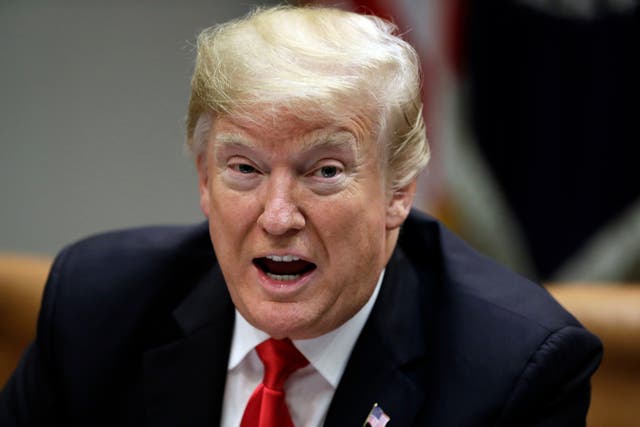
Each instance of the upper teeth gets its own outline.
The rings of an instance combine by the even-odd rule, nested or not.
[[[288,262],[297,261],[301,259],[297,256],[289,255],[280,256],[276,255],[267,255],[266,258],[273,261],[280,262]]]

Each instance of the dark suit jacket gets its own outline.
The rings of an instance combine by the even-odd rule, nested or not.
[[[601,344],[539,286],[514,274],[474,252],[435,221],[413,211],[403,228],[399,243],[387,268],[380,295],[353,351],[326,418],[325,426],[361,426],[375,402],[391,417],[390,426],[582,426],[589,402],[589,379],[601,359]],[[68,425],[87,426],[216,426],[219,422],[234,315],[234,310],[211,246],[206,225],[194,227],[157,227],[117,232],[90,238],[64,249],[56,260],[45,290],[36,338],[0,398],[0,426]]]

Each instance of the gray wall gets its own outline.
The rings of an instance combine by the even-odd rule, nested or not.
[[[165,1],[22,1],[0,0],[0,250],[27,251],[52,255],[69,242],[98,231],[144,224],[193,222],[203,219],[198,207],[196,175],[191,160],[184,150],[184,119],[189,92],[189,82],[194,58],[193,43],[200,29],[245,13],[251,6],[250,2],[229,0]]]

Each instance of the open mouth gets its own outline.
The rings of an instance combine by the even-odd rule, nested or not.
[[[257,258],[253,260],[254,265],[265,273],[270,279],[278,281],[293,281],[310,272],[316,268],[316,265],[312,263],[291,255],[278,256],[274,255],[270,255],[265,257]]]

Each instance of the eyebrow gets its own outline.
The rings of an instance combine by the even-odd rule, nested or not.
[[[344,148],[356,151],[356,140],[353,134],[347,131],[339,131],[321,135],[320,137],[306,136],[301,144],[301,148],[306,151],[324,148]],[[219,148],[223,146],[238,146],[250,148],[255,148],[255,143],[238,133],[220,133],[215,135],[213,143],[214,148]]]
[[[215,135],[213,142],[213,148],[219,148],[226,145],[233,145],[249,147],[249,148],[254,147],[254,144],[240,134],[236,133],[220,133]]]
[[[356,151],[356,139],[352,133],[343,130],[343,131],[332,132],[328,134],[321,135],[320,137],[314,138],[313,137],[303,142],[302,146],[304,150],[310,150],[322,148],[347,148]]]

